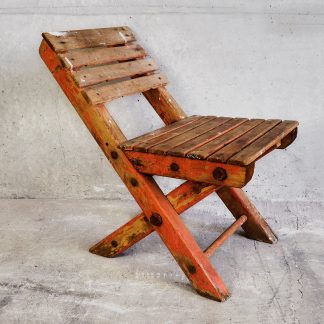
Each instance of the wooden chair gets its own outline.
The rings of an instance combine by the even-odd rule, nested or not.
[[[43,39],[40,48],[40,55],[108,159],[127,187],[143,211],[127,223],[92,247],[90,252],[107,257],[115,257],[154,231],[156,231],[198,293],[212,299],[224,301],[230,293],[207,258],[241,225],[249,238],[268,243],[275,243],[276,237],[269,226],[242,190],[252,177],[256,161],[276,148],[284,149],[296,139],[298,122],[290,121],[204,116],[187,116],[166,89],[167,78],[158,71],[158,67],[152,59],[145,59],[147,53],[140,45],[136,44],[133,32],[127,27],[118,27],[49,33],[43,33]],[[203,252],[178,215],[183,212],[215,191],[237,220]],[[109,113],[104,104],[116,98],[139,93],[143,94],[167,126],[128,141]],[[151,175],[156,175],[184,179],[185,182],[165,196]]]

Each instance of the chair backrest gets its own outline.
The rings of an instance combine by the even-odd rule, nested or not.
[[[112,100],[121,97],[158,88],[164,86],[168,83],[167,78],[162,74],[158,72],[159,66],[151,59],[146,59],[147,53],[140,45],[135,43],[135,37],[132,31],[127,27],[116,27],[112,28],[107,28],[69,31],[63,32],[48,32],[41,34],[49,45],[57,54],[61,61],[63,66],[71,71],[74,81],[88,102],[92,104],[101,104]]]

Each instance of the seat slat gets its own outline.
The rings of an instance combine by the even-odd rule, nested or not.
[[[175,156],[180,156],[185,157],[188,152],[198,148],[201,146],[218,137],[248,120],[249,119],[243,118],[237,118],[219,117],[224,119],[224,123],[209,131],[195,138],[176,147],[170,150],[169,150],[168,154]]]
[[[162,73],[155,74],[141,77],[112,84],[103,85],[98,87],[92,88],[85,88],[83,91],[88,101],[93,104],[97,104],[107,102],[120,97],[134,94],[138,92],[142,92],[162,86],[165,86],[168,82],[166,77]]]
[[[197,127],[194,127],[185,132],[174,137],[168,140],[153,146],[147,152],[158,154],[167,154],[172,149],[177,146],[181,144],[192,140],[196,137],[207,132],[212,129],[228,120],[228,118],[220,117],[218,118],[216,117]]]
[[[187,157],[198,159],[207,159],[207,157],[211,155],[226,145],[242,135],[248,131],[255,127],[263,121],[262,119],[252,119],[246,121],[237,127],[233,129],[221,136],[211,141],[195,150],[191,151],[187,154]]]
[[[244,165],[248,165],[256,160],[265,153],[272,148],[280,144],[281,140],[291,132],[298,126],[298,122],[294,121],[284,121],[273,128],[268,132],[238,153],[229,159],[229,163],[233,164]]]
[[[93,47],[113,46],[118,45],[125,44],[135,40],[135,37],[132,32],[129,28],[125,26],[126,27],[102,28],[97,29],[77,30],[63,32],[43,33],[43,37],[47,40],[52,48],[58,53],[66,51],[73,49],[77,49]]]
[[[127,141],[121,144],[120,145],[119,147],[124,150],[133,150],[135,146],[143,142],[146,142],[154,138],[166,133],[184,126],[185,125],[194,121],[202,118],[203,117],[199,116],[194,115],[194,116],[187,117],[182,119],[178,121],[163,127],[146,134],[137,137]]]
[[[134,149],[135,151],[144,152],[149,152],[151,147],[158,144],[163,143],[170,140],[176,136],[184,133],[201,125],[206,123],[214,118],[214,117],[210,116],[206,116],[199,119],[197,119],[190,123],[188,123],[182,127],[171,131],[149,140],[145,142],[142,142],[135,146]]]
[[[110,81],[126,77],[130,77],[143,74],[154,71],[158,69],[158,66],[153,60],[149,59],[147,60],[138,60],[134,61],[115,64],[105,65],[98,67],[91,68],[75,72],[73,76],[76,82],[80,87],[84,87],[107,81]]]
[[[85,66],[93,66],[97,65],[106,64],[116,61],[124,61],[138,58],[142,58],[147,55],[146,51],[140,45],[136,44],[131,44],[133,45],[106,48],[108,47],[101,47],[85,49],[80,49],[74,50],[64,53],[60,53],[59,55],[65,67],[76,69]]]
[[[242,150],[247,146],[263,135],[282,121],[277,119],[275,120],[267,120],[262,123],[256,127],[246,133],[212,155],[208,157],[208,161],[221,162],[226,163],[228,159]]]

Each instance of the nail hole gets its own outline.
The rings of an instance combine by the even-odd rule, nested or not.
[[[138,186],[138,182],[135,178],[131,178],[130,183],[131,181],[132,186],[135,186],[133,187]]]
[[[111,240],[111,244],[113,247],[117,247],[118,245],[117,241],[113,240],[112,242]]]
[[[118,157],[118,153],[116,151],[112,151],[111,153],[111,157],[114,159],[117,159]]]

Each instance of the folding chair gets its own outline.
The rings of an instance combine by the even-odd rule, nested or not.
[[[143,212],[90,248],[90,252],[107,257],[115,257],[154,231],[157,232],[197,292],[202,295],[215,300],[224,301],[230,293],[208,259],[223,242],[241,226],[249,238],[268,243],[274,243],[277,237],[242,190],[252,177],[256,161],[276,148],[284,149],[296,139],[298,122],[290,121],[204,116],[187,116],[166,89],[167,78],[158,71],[158,67],[152,59],[145,59],[147,53],[140,45],[136,44],[133,32],[127,27],[116,27],[62,32],[44,33],[40,49],[40,55],[108,159],[139,205]],[[215,191],[237,220],[204,251],[202,251],[180,218],[180,214]],[[130,140],[126,139],[122,132],[109,113],[104,104],[114,99],[141,92],[167,126]],[[185,182],[165,196],[153,179],[153,175],[184,179]]]

